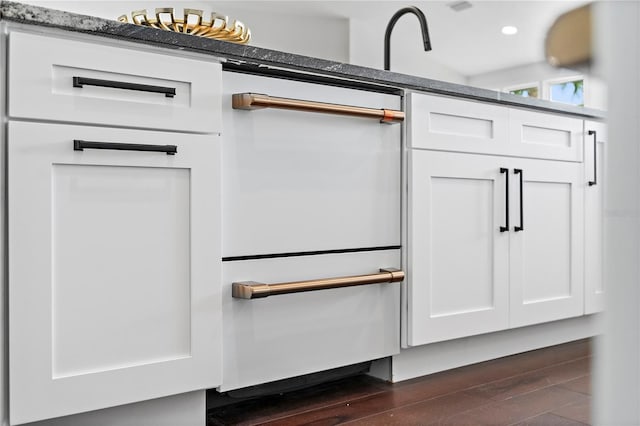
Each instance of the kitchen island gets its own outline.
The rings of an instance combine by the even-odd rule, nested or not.
[[[603,112],[390,72],[208,39],[5,1],[0,2],[3,29],[2,109],[3,183],[4,296],[9,393],[3,396],[3,420],[11,423],[84,424],[103,421],[157,424],[171,412],[173,424],[204,424],[204,389],[239,390],[376,360],[371,373],[395,381],[595,334],[603,283],[585,280],[601,262],[602,160],[604,146]],[[383,112],[383,121],[400,121],[404,111],[407,124],[379,124],[377,120],[276,110],[245,111],[232,106],[232,95],[257,91],[330,105],[347,104]],[[270,295],[266,300],[243,300],[232,286],[264,291],[265,287],[294,287],[297,294]],[[550,265],[543,273],[527,265]]]

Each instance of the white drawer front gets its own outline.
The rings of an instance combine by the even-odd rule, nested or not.
[[[583,123],[581,119],[516,109],[509,109],[510,137],[510,153],[523,157],[540,158],[573,161],[582,161],[583,135]]]
[[[443,97],[412,93],[410,97],[410,144],[412,148],[434,149],[438,150],[503,154],[508,144],[508,114],[507,109],[499,106]]]
[[[506,107],[491,104],[416,93],[410,93],[409,145],[413,148],[476,153],[506,156],[523,157],[572,161],[582,161],[582,119]]]
[[[400,245],[401,126],[382,124],[372,119],[277,109],[265,109],[250,111],[232,109],[231,98],[233,93],[247,92],[262,93],[274,96],[377,108],[399,108],[400,98],[396,96],[234,73],[223,73],[224,88],[223,181],[223,256],[233,256]]]
[[[377,273],[379,268],[400,266],[400,250],[389,250],[378,252],[327,255],[228,262],[223,262],[223,316],[224,320],[223,355],[223,383],[221,390],[234,389],[384,357],[399,352],[399,335],[400,283],[386,283],[282,295],[250,300],[232,298],[232,282],[257,281],[268,284],[272,283]]]
[[[221,132],[220,102],[221,68],[219,64],[117,47],[17,32],[10,34],[9,57],[9,113],[11,117],[156,129],[201,132]]]

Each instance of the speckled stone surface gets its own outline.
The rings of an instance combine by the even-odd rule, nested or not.
[[[139,26],[121,22],[56,10],[10,1],[0,1],[0,16],[2,20],[25,24],[43,26],[154,45],[209,54],[232,61],[237,64],[270,66],[285,69],[302,71],[342,79],[353,80],[393,87],[485,101],[546,111],[573,114],[585,117],[605,118],[605,112],[598,110],[578,107],[529,98],[483,89],[387,71],[261,48],[237,44]]]

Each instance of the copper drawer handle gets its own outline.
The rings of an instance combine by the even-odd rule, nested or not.
[[[379,119],[383,123],[398,123],[404,121],[405,115],[403,111],[385,109],[381,109],[335,104],[285,98],[275,97],[263,94],[247,93],[238,93],[232,95],[232,109],[252,110],[264,108],[275,108],[346,115],[351,116]]]
[[[267,284],[250,281],[244,282],[234,282],[232,288],[232,294],[233,298],[248,299],[264,298],[268,296],[329,289],[380,283],[390,283],[403,281],[405,275],[402,270],[393,268],[380,269],[380,273],[374,274],[303,281],[272,284]]]

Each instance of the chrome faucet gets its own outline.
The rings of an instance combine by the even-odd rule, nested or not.
[[[393,15],[388,24],[385,32],[384,49],[384,70],[390,70],[390,59],[389,55],[390,49],[390,40],[393,27],[401,16],[407,13],[412,13],[416,15],[420,23],[425,51],[429,51],[432,49],[428,30],[426,17],[421,10],[414,6],[409,6],[399,10]]]

